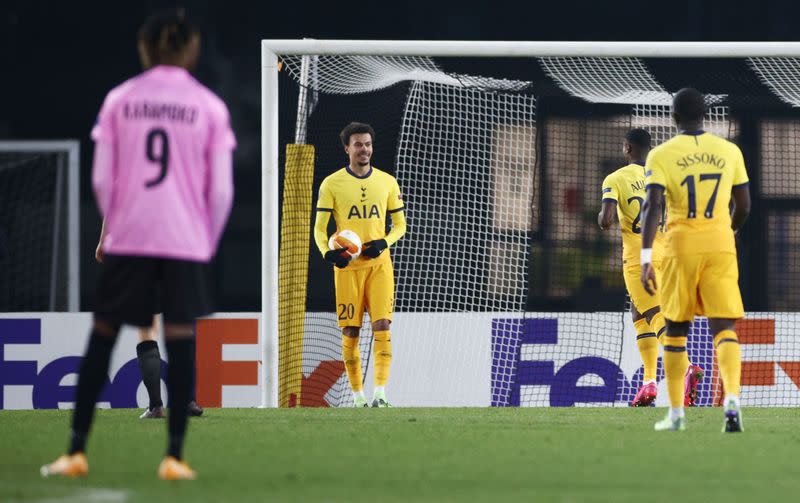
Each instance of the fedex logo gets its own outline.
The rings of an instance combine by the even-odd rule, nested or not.
[[[60,384],[64,377],[78,372],[82,360],[81,356],[66,356],[53,359],[38,369],[38,362],[21,360],[10,361],[5,358],[5,346],[10,344],[37,345],[41,344],[41,319],[0,319],[0,409],[5,405],[4,386],[15,385],[32,385],[32,402],[34,408],[51,409],[58,407],[59,402],[74,402],[75,386]],[[123,365],[107,383],[98,401],[111,403],[111,407],[127,408],[137,407],[136,392],[141,381],[141,376],[135,357]],[[165,365],[162,361],[162,375],[165,375]]]
[[[91,315],[58,313],[29,318],[0,318],[0,408],[58,408],[60,404],[73,403],[78,373],[91,322]],[[261,354],[259,344],[259,320],[255,316],[251,318],[215,318],[198,320],[196,324],[197,343],[196,360],[196,396],[199,403],[206,407],[238,406],[249,407],[261,405]],[[137,403],[137,396],[142,380],[133,348],[138,340],[131,331],[121,334],[112,363],[112,370],[99,400],[115,408],[134,408],[144,404]],[[344,364],[340,361],[321,361],[307,376],[298,368],[297,388],[288,389],[288,406],[328,406],[325,396],[344,373]],[[166,378],[167,363],[162,361],[162,379]],[[131,356],[120,362],[117,358]]]
[[[559,334],[559,318],[536,318],[532,319],[492,319],[492,361],[491,376],[492,406],[542,405],[547,406],[572,406],[582,403],[630,403],[641,383],[643,373],[634,341],[626,340],[622,330],[605,334]],[[800,363],[775,349],[775,323],[773,319],[744,319],[736,325],[743,351],[742,376],[743,398],[755,405],[787,405],[791,403],[761,404],[758,399],[759,391],[777,384],[779,370],[786,374],[793,384],[792,389],[778,392],[791,402],[800,399]],[[698,406],[718,405],[721,401],[723,392],[713,348],[713,342],[705,318],[697,318],[690,330],[687,345],[690,360],[706,369],[706,377],[698,388]],[[622,350],[627,350],[637,367],[629,379],[621,367]],[[663,370],[659,359],[658,380],[663,379]]]
[[[542,386],[549,391],[549,397],[544,396],[534,397],[534,403],[553,406],[572,406],[579,403],[614,402],[617,398],[620,383],[629,385],[622,371],[616,363],[605,358],[594,356],[583,356],[575,358],[557,368],[554,359],[557,355],[555,351],[544,351],[550,355],[549,359],[535,360],[522,359],[522,354],[526,346],[543,347],[558,350],[558,319],[553,318],[537,319],[493,319],[492,324],[492,406],[520,406],[522,401],[523,386]],[[585,385],[579,382],[586,375],[596,376],[600,384]]]
[[[91,319],[89,315],[59,314],[30,319],[0,319],[0,408],[55,408],[61,403],[74,402],[75,384],[62,384],[66,377],[73,376],[72,382],[76,382]],[[203,405],[209,407],[222,407],[223,385],[252,386],[251,392],[245,392],[234,398],[235,405],[254,406],[260,404],[258,346],[258,319],[219,319],[199,320],[197,324],[197,400]],[[133,408],[141,406],[137,402],[137,391],[142,381],[136,358],[132,357],[116,367],[107,381],[99,401],[109,403],[112,408]],[[31,393],[22,403],[8,403],[6,386],[31,386]],[[245,355],[251,354],[255,357],[248,361],[230,361],[223,359],[223,348],[230,350],[244,349]],[[46,326],[48,317],[57,317],[59,333],[43,334],[43,321]],[[114,350],[118,354],[128,352],[134,356],[133,341],[126,340]],[[166,377],[166,362],[162,362],[162,380]],[[9,356],[9,347],[14,345],[14,357]],[[50,319],[51,332],[54,325]]]

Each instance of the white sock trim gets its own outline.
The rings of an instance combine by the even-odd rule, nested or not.
[[[674,421],[680,418],[686,417],[685,416],[684,407],[679,407],[675,408],[671,407],[669,409],[669,416],[670,420]]]
[[[734,409],[740,409],[740,404],[739,397],[735,395],[730,394],[725,397],[723,404],[725,410]]]

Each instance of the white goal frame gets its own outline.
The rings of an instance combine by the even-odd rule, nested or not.
[[[33,140],[2,140],[0,144],[0,152],[21,152],[46,153],[63,152],[67,153],[67,162],[65,166],[58,166],[59,170],[65,170],[67,189],[67,199],[66,203],[67,213],[67,227],[66,231],[67,241],[67,307],[69,312],[80,312],[80,272],[79,263],[80,241],[80,207],[79,198],[80,176],[80,142],[76,140],[45,140],[41,141]],[[55,292],[51,290],[50,299],[51,310],[54,303]],[[56,275],[54,270],[51,274]]]
[[[315,40],[311,39],[295,40],[272,39],[261,42],[262,110],[262,263],[261,311],[262,389],[262,407],[278,407],[278,256],[280,232],[278,219],[279,175],[278,86],[278,56],[327,55],[418,56],[443,57],[602,57],[695,58],[800,57],[800,42],[559,42],[465,41]]]

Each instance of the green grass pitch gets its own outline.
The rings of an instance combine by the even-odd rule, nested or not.
[[[186,451],[188,461],[200,473],[197,482],[165,483],[156,478],[156,468],[165,450],[165,421],[139,421],[136,410],[99,410],[89,445],[90,476],[83,480],[41,479],[38,466],[53,459],[65,449],[70,415],[68,411],[0,411],[0,502],[227,502],[488,501],[596,502],[717,501],[795,501],[800,491],[796,457],[800,444],[799,409],[744,409],[744,434],[721,434],[721,409],[689,409],[687,433],[654,433],[651,427],[665,409],[579,408],[557,409],[396,409],[292,409],[288,410],[208,409],[205,417],[191,421]]]

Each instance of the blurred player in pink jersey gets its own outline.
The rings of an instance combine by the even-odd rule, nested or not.
[[[160,419],[166,417],[161,396],[161,358],[157,342],[161,324],[160,316],[156,315],[153,319],[151,327],[139,327],[139,342],[136,347],[137,361],[148,396],[149,403],[147,409],[140,415],[140,419]],[[98,263],[102,263],[104,258],[104,251],[103,242],[106,230],[104,220],[101,233],[95,252],[95,258]],[[192,398],[189,403],[189,415],[196,417],[202,416],[204,410],[196,401],[195,393],[192,393]],[[156,312],[162,311],[156,302]]]
[[[169,363],[167,379],[170,406],[168,422],[168,451],[158,470],[159,478],[171,480],[194,479],[196,474],[181,460],[192,384],[194,320],[211,312],[204,276],[204,267],[215,253],[232,205],[232,152],[236,145],[225,103],[190,75],[199,56],[199,30],[185,18],[182,10],[167,10],[150,17],[139,31],[138,48],[145,72],[116,87],[107,95],[91,135],[96,144],[92,180],[99,209],[105,221],[103,269],[99,280],[93,328],[79,373],[69,452],[41,469],[42,475],[84,476],[89,473],[85,450],[96,403],[107,377],[110,358],[121,324],[150,327],[156,308],[156,296],[163,314],[165,341]]]

